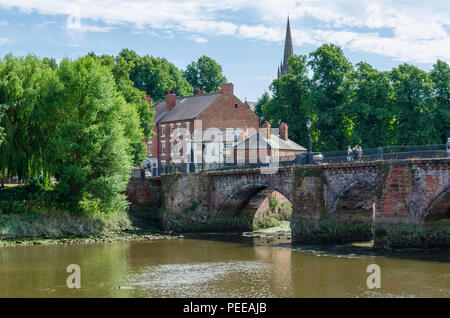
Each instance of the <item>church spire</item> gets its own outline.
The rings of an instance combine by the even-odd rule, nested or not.
[[[279,77],[283,75],[288,72],[289,72],[289,68],[288,61],[290,56],[293,55],[293,46],[291,33],[290,26],[289,15],[287,19],[286,35],[285,40],[284,55],[280,71],[280,75]]]

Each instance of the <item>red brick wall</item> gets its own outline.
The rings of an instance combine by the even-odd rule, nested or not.
[[[256,132],[259,127],[259,117],[235,96],[233,95],[222,94],[222,96],[218,97],[216,101],[200,114],[197,119],[202,120],[202,129],[216,128],[220,129],[231,128],[253,128]],[[249,138],[252,134],[251,129],[249,129]],[[235,107],[236,103],[238,107]]]
[[[131,180],[128,185],[125,193],[132,206],[136,207],[155,208],[159,208],[161,204],[161,188],[159,180]]]
[[[189,131],[190,129],[189,134],[192,135],[194,130],[194,120],[184,120],[180,121],[177,121],[160,123],[158,124],[159,130],[159,136],[158,136],[160,143],[164,141],[166,146],[165,156],[161,154],[161,145],[157,145],[159,146],[159,165],[161,165],[161,160],[166,160],[166,164],[169,162],[170,158],[170,141],[173,140],[175,146],[176,142],[175,141],[181,139],[171,139],[170,134],[170,125],[173,124],[174,129],[174,133],[177,128],[177,124],[179,123],[181,124],[181,128],[186,129],[186,123],[189,122],[190,124]],[[165,137],[161,137],[162,128],[162,125],[165,125],[166,129],[165,133]],[[187,135],[183,134],[182,133],[184,139],[185,136]]]

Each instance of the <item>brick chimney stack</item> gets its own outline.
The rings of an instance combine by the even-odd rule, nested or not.
[[[269,122],[267,120],[263,125],[263,127],[261,127],[266,129],[266,136],[264,136],[268,139],[270,139],[271,133],[271,126]]]
[[[149,95],[145,95],[147,96],[143,99],[147,101],[150,106],[151,106],[152,102],[151,104],[151,97]]]
[[[221,89],[224,95],[233,95],[233,83],[224,83],[221,85]]]
[[[166,96],[166,111],[170,111],[171,110],[175,107],[176,103],[176,99],[177,97],[174,91],[173,90],[169,90]]]
[[[282,122],[280,125],[280,137],[284,140],[288,140],[288,125],[286,123]]]

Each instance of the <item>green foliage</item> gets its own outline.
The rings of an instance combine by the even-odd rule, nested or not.
[[[393,101],[395,114],[394,127],[396,133],[393,141],[395,144],[406,145],[435,144],[440,142],[438,133],[435,126],[434,119],[436,111],[436,101],[433,95],[434,85],[428,74],[414,66],[406,64],[403,64],[392,70],[391,77],[394,93]]]
[[[278,127],[278,121],[281,120],[287,123],[289,127],[289,138],[296,140],[304,140],[307,136],[307,132],[305,124],[307,116],[312,117],[310,105],[308,101],[311,83],[307,75],[307,71],[306,56],[292,56],[289,60],[291,71],[278,79],[274,80],[270,86],[273,96],[271,100],[263,106],[263,117],[270,122],[273,127]]]
[[[39,59],[31,55],[23,58],[7,55],[0,63],[0,125],[4,138],[0,146],[0,172],[2,177],[18,175],[21,180],[39,176],[44,190],[34,191],[31,185],[17,190],[25,197],[21,198],[14,195],[2,204],[2,210],[6,209],[7,213],[20,213],[44,211],[83,213],[91,216],[124,212],[128,206],[124,193],[129,179],[132,164],[138,165],[145,159],[147,151],[142,140],[151,136],[152,122],[154,112],[144,99],[145,94],[134,87],[128,75],[132,67],[123,57],[114,58],[106,55],[98,57],[92,54],[74,61],[65,58],[58,66],[53,59]],[[50,185],[50,177],[55,177],[57,182],[54,190]]]
[[[1,176],[10,175],[18,175],[20,179],[36,176],[42,171],[42,163],[47,155],[41,152],[37,145],[43,141],[43,137],[40,131],[47,123],[39,122],[36,117],[39,112],[39,106],[45,96],[49,95],[50,83],[55,79],[52,69],[34,56],[28,56],[24,58],[18,58],[8,54],[0,64],[0,131],[3,135],[3,141],[0,145],[0,172]]]
[[[263,117],[263,108],[270,102],[270,98],[269,94],[265,91],[261,97],[258,100],[255,106],[255,112],[259,117]]]
[[[119,53],[119,57],[123,58],[124,62],[129,63],[129,77],[136,88],[147,93],[155,101],[165,98],[166,94],[168,90],[175,90],[177,95],[182,96],[192,95],[193,88],[183,76],[180,70],[174,65],[164,58],[157,58],[146,55],[142,57],[132,50],[124,49]]]
[[[184,77],[194,89],[200,89],[204,88],[208,94],[209,93],[214,92],[221,87],[221,84],[227,81],[226,77],[222,74],[222,67],[214,60],[204,55],[205,56],[200,57],[196,62],[194,61],[186,67],[183,73]]]
[[[435,88],[434,93],[436,98],[437,106],[435,117],[436,128],[441,138],[440,142],[445,143],[450,135],[450,68],[448,64],[444,61],[438,60],[430,74],[431,80],[433,81]]]
[[[307,56],[292,56],[288,62],[292,71],[273,81],[270,87],[272,98],[262,106],[262,116],[276,127],[279,120],[287,122],[289,126],[289,137],[301,145],[307,145],[307,131],[305,123],[308,118],[312,121],[311,134],[314,151],[329,151],[346,149],[348,145],[360,145],[365,148],[399,144],[403,145],[444,143],[450,134],[450,70],[448,64],[438,60],[430,74],[411,65],[403,64],[389,72],[380,72],[365,62],[357,63],[355,69],[345,57],[340,47],[330,44],[325,44]]]

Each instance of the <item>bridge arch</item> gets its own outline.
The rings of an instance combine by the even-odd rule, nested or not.
[[[440,192],[432,201],[427,208],[422,216],[421,220],[422,222],[437,221],[444,219],[450,219],[450,187],[447,188]]]
[[[290,199],[290,193],[284,193],[283,189],[270,184],[254,182],[239,187],[226,196],[217,211],[218,215],[226,217],[232,217],[246,219],[248,224],[248,230],[252,230],[261,227],[273,226],[273,217],[277,220],[289,220],[292,212],[292,207]],[[269,204],[275,197],[279,203],[277,215],[271,214],[274,212],[269,209]]]
[[[371,199],[376,201],[377,197],[376,196],[376,191],[374,186],[369,182],[362,180],[357,179],[351,182],[339,193],[334,201],[332,206],[330,210],[331,213],[336,213],[336,211],[339,207],[339,204],[348,199],[348,196],[353,194],[354,190],[358,190],[365,189],[369,191],[362,192],[363,196],[353,196],[356,200],[366,199],[371,196]]]
[[[346,227],[352,233],[351,240],[360,241],[370,241],[373,237],[373,231],[377,198],[375,189],[370,183],[359,180],[355,180],[348,185],[338,196],[334,204],[333,209],[330,214],[330,219]],[[347,238],[342,238],[342,240],[350,240]]]

